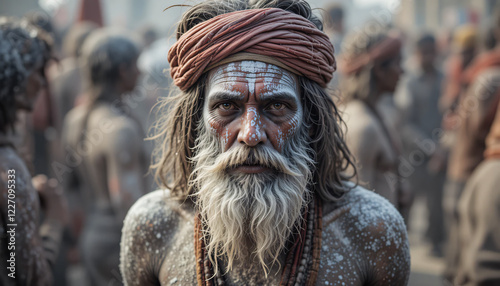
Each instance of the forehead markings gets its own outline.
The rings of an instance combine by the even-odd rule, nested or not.
[[[262,78],[263,86],[259,87],[258,93],[261,100],[272,99],[273,96],[283,97],[284,96],[299,101],[299,96],[295,79],[290,73],[275,66],[269,65],[265,71],[259,74],[246,73],[241,71],[237,71],[236,64],[232,63],[225,67],[221,67],[215,71],[211,78],[208,98],[219,97],[224,100],[225,96],[229,100],[243,99],[246,95],[247,90],[241,85],[245,80],[248,84],[248,91],[251,95],[256,92],[254,87],[257,78]],[[257,67],[252,70],[260,70],[262,67]],[[251,70],[249,67],[247,70]]]
[[[243,78],[248,84],[248,91],[251,95],[255,93],[255,83],[257,78],[263,78],[264,85],[259,94],[261,100],[271,99],[274,97],[292,98],[297,101],[299,101],[296,81],[294,76],[282,69],[273,65],[260,62],[246,61],[239,63],[231,63],[216,69],[211,76],[211,85],[209,97],[216,97],[231,99],[242,99],[245,95],[243,90],[239,90],[236,83],[241,82]],[[246,110],[246,114],[241,118],[242,122],[246,121],[245,130],[248,134],[250,140],[260,140],[262,124],[259,113],[255,107],[250,107]],[[278,127],[277,141],[279,146],[283,147],[284,143],[291,135],[295,133],[300,122],[302,111],[299,103],[297,111],[285,128]],[[222,137],[223,144],[227,144],[229,136],[227,127]],[[248,129],[253,127],[255,127],[254,131]]]
[[[217,84],[210,88],[209,94],[208,97],[211,98],[216,97],[220,97],[220,95],[227,95],[229,100],[231,97],[239,99],[243,99],[245,95],[241,92],[235,89],[232,84],[228,83],[225,83],[221,85]]]
[[[292,94],[297,92],[296,84],[293,76],[289,72],[271,64],[257,61],[243,61],[230,63],[217,68],[212,74],[211,79],[211,84],[217,86],[223,86],[224,90],[238,91],[234,83],[241,82],[243,78],[248,84],[248,90],[250,94],[254,94],[255,90],[256,78],[263,78],[265,93],[271,93],[278,89],[282,91],[285,89]]]
[[[264,77],[264,90],[261,94],[261,98],[264,99],[272,96],[277,93],[282,94],[288,94],[298,100],[298,94],[297,90],[296,85],[293,78],[287,73],[283,73],[281,77],[277,80],[272,78]]]

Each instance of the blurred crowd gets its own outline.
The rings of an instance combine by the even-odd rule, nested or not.
[[[168,68],[166,57],[170,42],[148,27],[126,33],[103,26],[100,13],[89,13],[83,6],[77,21],[63,33],[53,27],[44,13],[33,13],[20,20],[0,16],[0,166],[16,166],[16,173],[36,196],[17,194],[18,212],[25,212],[24,223],[31,228],[17,231],[27,236],[18,263],[32,270],[20,279],[49,279],[56,285],[67,285],[68,265],[83,264],[89,285],[120,285],[119,261],[120,237],[124,217],[131,205],[141,196],[158,187],[147,171],[154,151],[148,140],[155,117],[151,110],[157,101],[169,96],[171,79],[163,72]],[[430,255],[444,257],[446,269],[443,275],[447,285],[500,285],[500,112],[500,13],[495,14],[487,31],[471,24],[460,26],[444,35],[435,33],[405,34],[395,27],[372,23],[354,32],[345,30],[343,8],[338,4],[326,8],[324,32],[329,35],[335,48],[338,68],[329,89],[343,115],[347,143],[357,163],[357,182],[383,196],[395,205],[409,224],[412,204],[415,200],[424,200],[428,211],[426,239],[432,247]],[[6,230],[7,197],[6,193],[1,201],[3,234]],[[11,283],[0,279],[1,285]],[[8,253],[0,249],[3,258]]]
[[[400,211],[410,228],[409,211],[415,199],[423,199],[427,208],[427,227],[425,238],[432,245],[430,256],[444,257],[445,265],[443,276],[446,285],[497,285],[500,281],[500,228],[498,224],[500,206],[498,176],[498,143],[500,116],[499,64],[500,14],[496,12],[488,29],[484,30],[471,24],[460,26],[443,36],[429,32],[413,35],[405,34],[395,28],[372,24],[346,36],[341,23],[343,13],[340,6],[332,6],[329,11],[333,24],[327,27],[338,53],[340,75],[332,88],[346,125],[346,141],[357,162],[359,183],[389,199]]]

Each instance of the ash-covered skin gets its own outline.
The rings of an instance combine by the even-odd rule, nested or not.
[[[16,285],[52,285],[51,266],[47,258],[52,254],[46,252],[42,241],[38,233],[40,228],[38,221],[40,217],[40,203],[38,195],[31,182],[31,176],[25,164],[19,155],[13,148],[4,145],[0,149],[0,206],[1,216],[7,220],[8,214],[12,208],[8,206],[9,187],[15,186],[15,196],[14,200],[15,206],[15,243],[15,280],[7,276],[10,272],[6,267],[11,265],[5,261],[10,257],[11,253],[7,245],[10,237],[7,232],[13,228],[5,225],[0,220],[0,256],[2,259],[0,266],[2,267],[0,281],[8,281]],[[9,174],[9,170],[15,171],[15,183],[9,182]],[[4,139],[4,135],[0,133],[0,143]]]
[[[325,203],[324,207],[321,260],[318,276],[317,285],[346,285],[350,286],[373,285],[406,285],[410,271],[410,262],[409,249],[404,222],[397,211],[387,200],[376,194],[361,187],[356,187],[337,202]],[[132,207],[126,218],[122,234],[121,251],[121,270],[126,285],[196,285],[195,253],[193,239],[194,206],[188,203],[181,204],[169,199],[169,191],[159,190],[143,197]],[[277,264],[272,268],[267,279],[258,263],[235,266],[226,279],[230,285],[278,285],[282,269]],[[284,265],[283,254],[279,262]]]
[[[410,266],[409,248],[405,224],[397,211],[385,198],[357,186],[336,202],[324,202],[321,258],[317,285],[406,285],[409,276]],[[205,101],[203,122],[211,132],[220,138],[225,152],[235,144],[246,144],[250,146],[265,144],[281,152],[283,146],[303,122],[303,111],[296,77],[273,65],[257,62],[244,61],[228,64],[211,71]],[[194,205],[189,202],[180,203],[170,199],[168,190],[160,190],[144,196],[130,210],[124,222],[121,245],[121,269],[125,285],[196,285],[196,269],[194,243]],[[279,285],[285,254],[284,250],[279,257],[279,262],[271,267],[267,278],[259,263],[246,263],[237,260],[231,271],[225,275],[229,285]]]
[[[209,82],[207,95],[204,106],[204,121],[207,125],[206,128],[221,138],[222,145],[225,151],[236,142],[245,142],[251,146],[259,144],[266,144],[281,152],[284,142],[295,133],[302,118],[302,111],[296,77],[288,72],[274,65],[255,61],[242,61],[223,65],[210,72],[208,82]]]

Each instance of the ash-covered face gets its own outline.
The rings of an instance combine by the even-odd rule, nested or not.
[[[227,268],[231,269],[233,262],[257,258],[264,269],[276,262],[278,257],[301,214],[301,210],[309,197],[307,186],[312,176],[313,152],[309,145],[307,127],[303,122],[303,113],[297,81],[295,77],[286,71],[273,65],[254,61],[243,61],[226,64],[210,72],[206,92],[203,113],[203,123],[198,126],[198,136],[195,149],[193,179],[192,183],[196,186],[197,207],[202,217],[202,221],[207,227],[209,236],[207,246],[208,253],[213,257],[224,255],[227,259]]]
[[[256,61],[241,61],[223,65],[211,71],[209,75],[204,108],[204,121],[208,130],[219,138],[224,152],[239,144],[254,147],[258,145],[264,145],[281,153],[284,145],[296,132],[302,121],[302,109],[296,76],[281,68],[274,65]],[[232,171],[247,173],[258,173],[268,171],[264,167],[256,165],[243,165]]]

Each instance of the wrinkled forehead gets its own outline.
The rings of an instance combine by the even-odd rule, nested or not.
[[[250,92],[252,92],[256,84],[259,84],[261,90],[266,91],[281,90],[285,90],[298,95],[298,81],[296,76],[286,70],[275,65],[258,61],[240,61],[236,62],[233,62],[222,65],[210,71],[208,78],[208,90],[218,89],[239,90],[242,88],[248,88]]]

